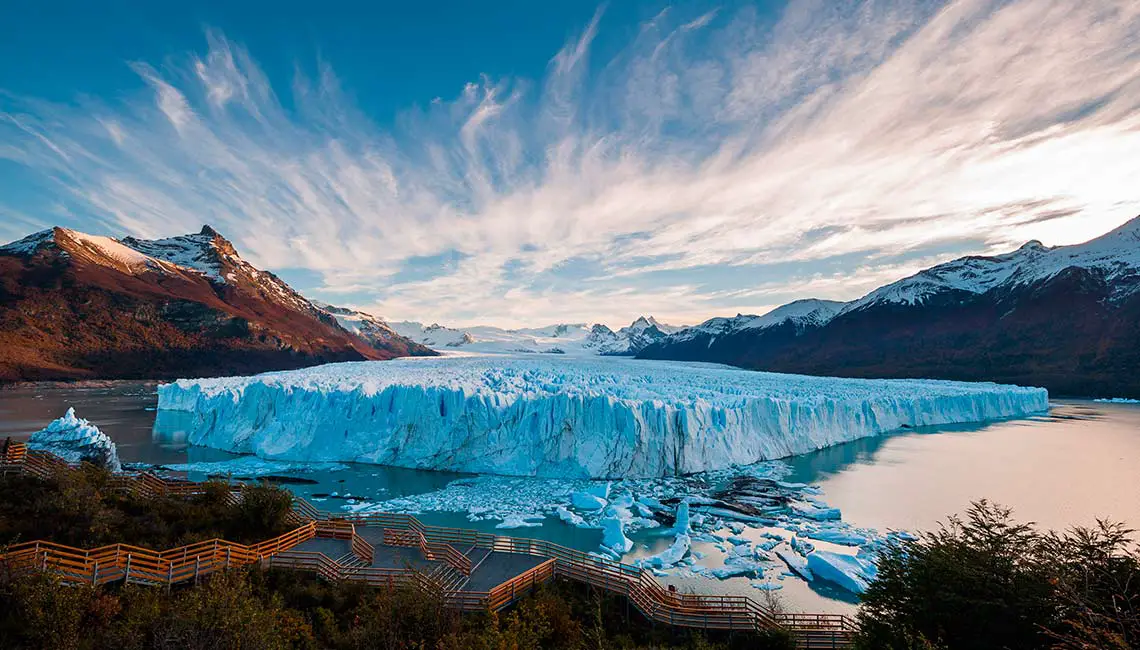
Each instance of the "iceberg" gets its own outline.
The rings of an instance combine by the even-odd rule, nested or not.
[[[808,561],[802,556],[792,550],[782,548],[778,548],[775,552],[777,556],[785,562],[790,570],[804,579],[810,582],[813,578],[812,572],[808,567]]]
[[[122,470],[115,443],[97,427],[91,424],[88,420],[76,417],[74,408],[69,408],[64,416],[53,421],[44,428],[32,434],[28,442],[30,448],[50,452],[70,463],[89,462],[117,472]]]
[[[607,506],[606,500],[588,492],[575,492],[571,494],[571,502],[574,507],[580,510],[587,511],[592,511],[601,510]]]
[[[807,567],[816,577],[830,581],[852,593],[860,594],[864,592],[869,584],[877,574],[877,568],[874,562],[866,557],[850,555],[827,551],[813,551],[807,557]]]
[[[247,377],[184,379],[158,387],[160,411],[184,411],[189,443],[273,460],[372,463],[419,469],[556,478],[615,478],[676,476],[785,457],[856,439],[910,427],[991,420],[1047,411],[1049,398],[1045,389],[936,380],[874,380],[812,377],[750,371],[715,365],[608,358],[443,357],[335,364]]]
[[[613,551],[619,555],[629,552],[633,546],[633,542],[625,535],[625,524],[617,515],[607,515],[599,521],[602,528],[603,534],[602,546]]]
[[[635,562],[635,565],[649,568],[658,569],[670,568],[680,562],[691,551],[691,536],[686,533],[677,533],[671,545],[663,551],[655,555],[643,558]]]

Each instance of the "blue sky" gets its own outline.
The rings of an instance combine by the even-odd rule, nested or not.
[[[790,2],[612,3],[555,2],[437,3],[8,3],[0,8],[0,239],[9,240],[54,224],[115,236],[169,237],[211,224],[231,239],[247,259],[280,274],[309,296],[397,319],[514,326],[579,321],[626,324],[641,313],[688,324],[715,315],[761,312],[798,297],[850,299],[934,263],[965,254],[1000,252],[1033,238],[1055,245],[1084,241],[1140,213],[1140,9],[1128,0],[971,0],[943,2],[794,0]]]

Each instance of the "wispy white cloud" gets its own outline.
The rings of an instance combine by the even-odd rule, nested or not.
[[[134,64],[149,94],[125,103],[52,107],[36,101],[0,100],[0,155],[46,178],[70,212],[113,234],[170,235],[213,223],[257,263],[275,270],[303,269],[321,280],[316,295],[358,303],[391,318],[508,324],[599,319],[618,324],[642,313],[689,321],[717,314],[754,311],[805,295],[847,299],[948,256],[989,252],[1035,237],[1054,244],[1077,242],[1140,213],[1140,6],[1128,0],[960,0],[947,2],[793,0],[774,23],[750,11],[683,16],[670,9],[645,24],[627,48],[608,61],[591,60],[592,45],[607,26],[601,11],[550,60],[544,80],[480,79],[382,129],[348,99],[330,65],[321,61],[314,79],[299,71],[285,105],[249,53],[220,34],[208,33],[205,53],[182,66]],[[429,274],[409,272],[411,260],[452,258]]]

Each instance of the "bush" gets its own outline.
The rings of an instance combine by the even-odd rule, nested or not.
[[[291,504],[291,495],[287,490],[271,485],[246,485],[241,488],[242,500],[235,505],[229,498],[230,486],[223,481],[212,481],[206,484],[204,493],[188,497],[175,496],[147,498],[108,489],[110,473],[85,463],[79,471],[59,475],[48,480],[22,475],[0,477],[0,545],[42,539],[72,546],[87,548],[119,542],[160,550],[216,537],[242,543],[255,543],[286,532],[292,528],[287,519]]]
[[[971,505],[965,520],[953,517],[936,531],[922,534],[917,540],[900,542],[880,557],[878,577],[863,596],[859,614],[860,648],[893,649],[948,648],[965,650],[999,648],[1026,649],[1056,647],[1069,649],[1134,648],[1140,644],[1138,609],[1140,594],[1140,559],[1129,549],[1129,531],[1118,525],[1102,522],[1097,528],[1076,528],[1064,534],[1038,532],[1032,525],[1014,522],[1010,510],[982,501]]]

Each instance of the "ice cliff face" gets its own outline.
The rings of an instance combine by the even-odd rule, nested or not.
[[[742,371],[718,366],[602,358],[465,357],[334,364],[252,377],[186,380],[159,386],[159,409],[191,411],[190,443],[280,460],[361,462],[414,468],[547,477],[647,477],[683,474],[783,457],[902,427],[988,420],[1045,411],[1048,397],[1043,389],[940,381],[836,379]]]
[[[32,434],[28,442],[30,448],[48,451],[72,463],[86,461],[116,471],[122,471],[114,442],[105,434],[85,419],[77,417],[73,408],[69,408],[64,416],[53,421],[45,428]]]

